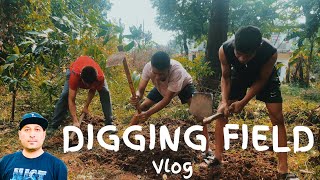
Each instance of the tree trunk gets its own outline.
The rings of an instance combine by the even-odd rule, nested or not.
[[[302,57],[299,57],[299,60],[297,64],[296,65],[295,71],[293,75],[293,81],[296,82],[298,81],[297,75],[301,65],[302,61]]]
[[[229,0],[212,0],[212,6],[210,14],[209,27],[207,44],[205,60],[208,62],[211,69],[214,73],[212,76],[204,77],[201,84],[205,87],[212,90],[218,88],[220,84],[221,72],[221,68],[218,53],[219,49],[223,42],[227,41],[228,24],[229,4]]]
[[[311,63],[313,56],[312,58],[313,54],[314,42],[314,38],[310,38],[311,48],[310,46],[310,51],[307,62],[306,63],[306,75],[305,82],[307,87],[309,87],[310,75],[310,67]]]
[[[17,92],[15,88],[12,93],[12,101],[11,116],[11,125],[14,121],[15,111],[15,106],[16,96],[16,92]]]
[[[303,75],[304,77],[303,68],[303,57],[300,61],[300,66],[298,72],[299,70],[299,84],[303,86],[305,85]]]
[[[186,57],[187,55],[188,57],[189,52],[187,42],[187,38],[184,34],[183,41],[183,45]]]
[[[290,63],[288,63],[288,67],[286,73],[286,83],[288,83],[289,85],[290,81],[290,72],[291,74],[290,70],[291,66]]]

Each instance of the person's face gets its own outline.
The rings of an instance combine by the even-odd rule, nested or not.
[[[155,76],[156,81],[157,80],[164,81],[166,80],[169,73],[169,69],[166,69],[161,71],[153,67],[152,68],[152,72]]]
[[[28,151],[35,151],[41,148],[43,144],[45,139],[46,133],[40,125],[36,124],[27,124],[18,132],[19,136],[19,139],[24,149]]]
[[[234,53],[236,57],[239,61],[240,63],[245,64],[246,64],[255,56],[256,52],[245,54],[247,53],[243,53],[239,51],[238,52],[235,48]]]

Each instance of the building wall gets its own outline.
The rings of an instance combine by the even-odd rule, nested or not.
[[[289,60],[293,51],[294,48],[295,50],[295,46],[294,45],[296,40],[294,39],[286,40],[286,34],[272,34],[270,40],[271,43],[277,48],[278,54],[278,58],[277,63],[283,63],[281,64],[285,65],[280,68],[279,69],[279,77],[281,82],[285,80],[286,75],[286,71],[288,67]]]
[[[278,53],[278,56],[277,63],[282,63],[283,65],[283,66],[279,68],[279,76],[280,82],[284,81],[286,76],[286,70],[288,67],[289,60],[291,55],[291,53]]]

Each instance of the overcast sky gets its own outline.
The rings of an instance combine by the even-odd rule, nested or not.
[[[121,17],[121,22],[125,24],[125,34],[129,34],[129,27],[133,25],[138,26],[144,22],[144,28],[146,32],[149,31],[152,33],[152,39],[157,43],[162,45],[166,45],[169,40],[173,38],[174,33],[162,30],[160,30],[159,26],[155,23],[156,11],[157,10],[153,9],[150,0],[110,0],[113,5],[112,6],[111,10],[108,14],[109,19],[115,20],[117,23]]]

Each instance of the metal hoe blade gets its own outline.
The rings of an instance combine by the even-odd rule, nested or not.
[[[191,103],[190,108],[190,113],[195,116],[199,118],[203,118],[212,115],[213,96],[211,93],[208,93],[198,92],[193,94]]]
[[[106,63],[106,67],[111,67],[115,66],[122,65],[123,61],[125,57],[125,52],[118,52],[118,53],[110,55],[107,60]]]

